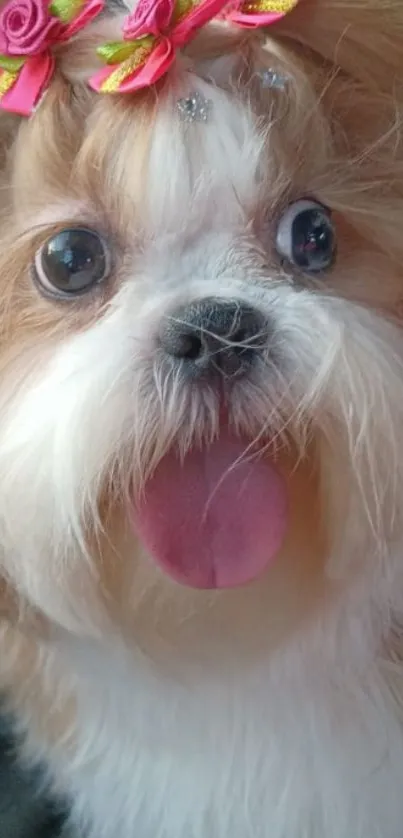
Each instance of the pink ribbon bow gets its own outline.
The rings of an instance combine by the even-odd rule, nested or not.
[[[97,52],[107,66],[94,75],[90,80],[90,86],[100,93],[131,92],[150,86],[167,73],[174,61],[176,50],[186,44],[194,35],[196,31],[216,16],[222,17],[241,27],[265,27],[275,22],[294,8],[299,0],[249,0],[233,4],[228,11],[228,0],[145,0],[139,0],[136,10],[127,18],[123,28],[123,40],[105,44],[98,48]]]
[[[90,22],[103,8],[105,0],[25,0],[11,0],[1,8],[0,17],[0,109],[26,116],[32,113],[49,84],[55,68],[55,60],[51,50],[55,45],[67,41]]]
[[[107,66],[90,79],[90,84],[93,89],[101,93],[132,92],[153,84],[169,70],[175,60],[176,50],[186,44],[200,28],[222,11],[228,0],[151,0],[139,0],[136,10],[127,18],[123,28],[123,40],[102,45],[97,51]]]

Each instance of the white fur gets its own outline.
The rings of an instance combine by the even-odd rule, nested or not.
[[[23,594],[57,624],[52,639],[43,644],[42,664],[47,677],[58,682],[60,694],[75,695],[76,713],[72,751],[62,742],[49,748],[33,735],[27,747],[44,755],[59,786],[72,794],[73,820],[81,837],[101,838],[401,838],[403,826],[403,731],[391,685],[401,677],[400,666],[382,660],[382,642],[403,606],[401,585],[403,468],[403,347],[400,332],[377,315],[326,291],[300,288],[267,254],[273,244],[249,220],[270,185],[270,173],[260,174],[262,138],[247,107],[213,86],[207,86],[214,105],[211,125],[185,127],[172,119],[175,98],[162,102],[154,132],[141,253],[134,254],[124,282],[97,324],[52,349],[37,346],[36,367],[22,384],[0,383],[0,523],[3,570]],[[205,632],[194,644],[194,654],[180,654],[182,640],[192,623],[192,613],[175,627],[177,647],[150,617],[153,656],[142,649],[151,638],[139,636],[133,649],[108,621],[93,591],[96,574],[85,546],[84,521],[97,522],[98,494],[114,467],[120,474],[122,498],[133,473],[140,485],[174,441],[184,453],[196,438],[211,439],[218,430],[218,397],[189,389],[159,355],[156,337],[161,320],[184,302],[215,294],[249,302],[266,314],[272,324],[270,351],[248,381],[234,385],[229,418],[235,427],[253,439],[268,430],[274,442],[289,433],[303,454],[313,423],[321,448],[321,469],[331,541],[326,571],[334,585],[333,595],[287,643],[270,652],[271,614],[260,611],[258,629],[241,654],[227,634]],[[75,568],[89,572],[83,598],[69,584]],[[134,542],[118,558],[135,572],[140,550]],[[164,598],[180,596],[167,580]],[[192,76],[191,87],[207,87]]]

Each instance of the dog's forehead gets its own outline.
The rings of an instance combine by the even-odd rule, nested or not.
[[[189,84],[179,91],[172,90],[156,112],[155,119],[151,130],[147,169],[144,181],[144,208],[151,230],[178,231],[205,217],[211,221],[212,213],[220,227],[230,225],[244,216],[255,201],[263,141],[256,118],[249,104],[237,96],[212,85],[189,79]],[[207,118],[187,121],[183,114],[183,102],[196,98],[207,111]]]

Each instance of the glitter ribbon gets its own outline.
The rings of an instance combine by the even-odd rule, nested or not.
[[[228,20],[244,28],[255,28],[268,26],[274,23],[290,12],[297,4],[300,0],[246,0],[231,8],[230,12],[226,16]]]
[[[102,84],[101,93],[109,93],[116,92],[126,79],[134,73],[137,69],[143,65],[149,57],[155,44],[155,39],[151,37],[146,37],[133,44],[123,45],[130,50],[130,55],[119,62],[118,63]],[[108,64],[115,64],[114,60],[109,57]],[[108,53],[108,45],[105,45],[105,53]],[[124,51],[120,45],[119,53]]]
[[[15,83],[18,77],[18,73],[10,72],[6,70],[2,70],[0,74],[0,100],[8,91]]]

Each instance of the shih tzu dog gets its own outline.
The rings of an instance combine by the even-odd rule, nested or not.
[[[396,0],[257,0],[228,6],[223,0],[141,0],[131,11],[90,0],[9,0],[0,10],[1,203],[0,406],[1,688],[15,719],[23,761],[45,764],[51,787],[69,801],[72,827],[80,838],[399,838],[403,830],[403,105],[403,4]]]

